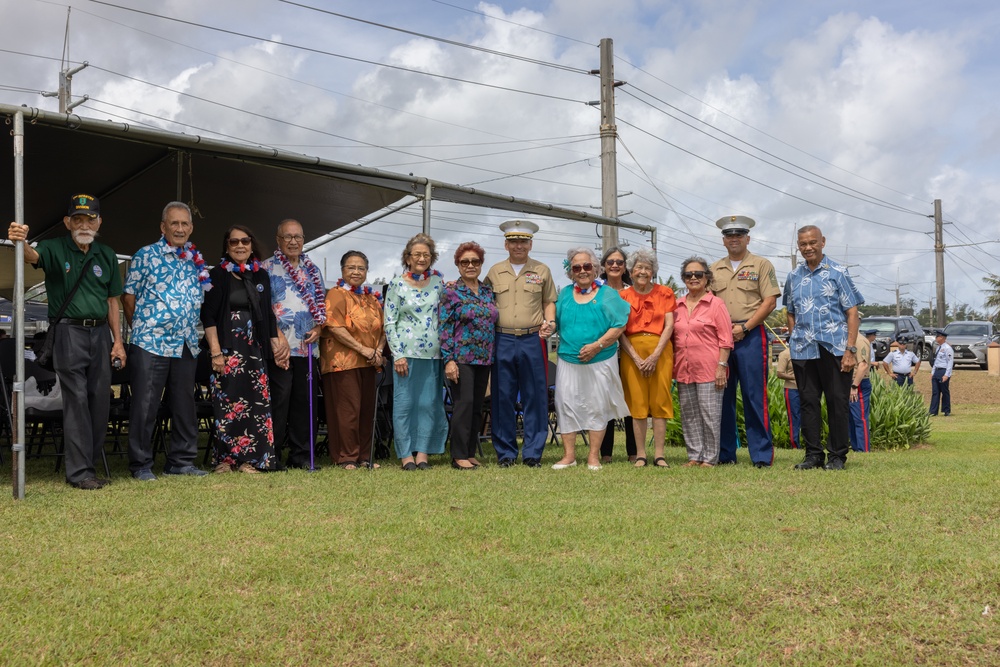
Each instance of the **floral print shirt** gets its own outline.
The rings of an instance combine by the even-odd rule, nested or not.
[[[439,329],[439,307],[440,295],[444,288],[444,282],[440,276],[432,275],[425,286],[419,288],[411,286],[401,277],[395,278],[390,282],[384,304],[384,323],[387,341],[394,359],[404,358],[427,359],[439,359],[441,355],[441,345]]]
[[[138,250],[133,256],[124,287],[124,293],[134,295],[136,300],[130,342],[153,355],[172,358],[181,358],[186,344],[194,358],[199,355],[197,326],[204,293],[198,279],[198,270],[193,261],[179,258],[174,249],[162,236],[159,241]]]
[[[290,348],[290,355],[296,357],[306,357],[308,353],[308,345],[302,339],[317,325],[307,305],[298,295],[292,279],[286,272],[280,262],[273,256],[262,262],[262,266],[270,277],[272,306],[278,327],[284,335]],[[318,345],[313,345],[313,356],[318,356]],[[300,267],[294,270],[301,272],[305,278],[304,269]],[[307,279],[306,284],[311,286]]]
[[[477,294],[461,280],[447,283],[440,300],[441,355],[444,362],[453,361],[459,364],[476,365],[492,365],[494,357],[495,326],[499,315],[492,288],[480,281]]]
[[[789,315],[794,317],[794,328],[790,334],[789,345],[793,361],[820,358],[819,345],[835,356],[842,357],[848,344],[847,310],[864,303],[864,299],[855,286],[846,268],[830,258],[824,256],[814,271],[803,261],[787,275],[783,295],[783,301]]]

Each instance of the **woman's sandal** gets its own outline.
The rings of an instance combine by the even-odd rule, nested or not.
[[[410,461],[402,466],[402,470],[407,471],[413,471],[417,469],[417,465],[412,461]]]
[[[638,468],[644,467],[648,464],[646,457],[637,457],[633,465]],[[641,461],[641,466],[640,464]]]
[[[666,461],[664,457],[658,457],[654,459],[654,467],[667,468],[670,466]],[[662,466],[661,464],[662,461]]]

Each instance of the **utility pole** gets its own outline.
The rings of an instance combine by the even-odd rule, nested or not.
[[[79,101],[72,102],[72,79],[74,75],[89,66],[89,62],[85,61],[80,67],[69,69],[69,37],[71,8],[68,8],[64,40],[64,46],[57,92],[41,92],[42,97],[58,97],[59,112],[64,114],[68,113],[77,106],[89,100],[89,95],[84,95]]]
[[[613,39],[605,38],[600,41],[601,121],[600,129],[602,176],[602,216],[613,218],[618,218],[617,193],[617,174],[616,151],[617,131],[615,117],[614,88],[622,83],[614,81],[613,54]],[[618,227],[604,224],[602,231],[604,252],[618,245]]]
[[[942,329],[945,325],[945,288],[944,265],[943,225],[942,212],[942,203],[940,199],[934,199],[935,243],[936,285],[937,311],[937,326]]]

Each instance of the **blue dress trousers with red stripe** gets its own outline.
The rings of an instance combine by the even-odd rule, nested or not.
[[[870,420],[869,415],[870,409],[871,381],[866,377],[860,382],[858,392],[860,400],[850,402],[849,426],[850,442],[852,450],[859,452],[868,452],[870,444]]]
[[[729,378],[723,399],[719,463],[735,462],[739,438],[737,427],[736,402],[736,386],[739,382],[742,397],[747,441],[746,445],[752,462],[771,465],[774,451],[769,421],[767,386],[768,371],[767,338],[764,327],[760,325],[749,330],[742,340],[736,342],[729,358]]]

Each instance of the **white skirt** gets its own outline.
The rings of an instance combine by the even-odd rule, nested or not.
[[[629,416],[629,410],[624,398],[617,355],[606,360],[587,364],[575,364],[561,360],[557,365],[555,393],[554,400],[560,433],[606,430],[609,421]]]

